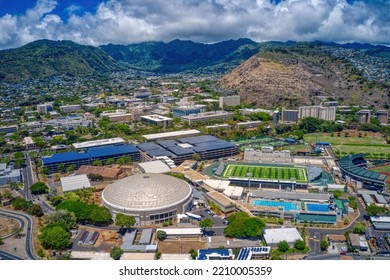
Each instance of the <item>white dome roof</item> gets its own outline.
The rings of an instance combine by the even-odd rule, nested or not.
[[[103,191],[102,196],[103,202],[108,206],[118,209],[123,209],[129,211],[146,211],[162,209],[180,204],[182,202],[186,201],[192,194],[192,188],[187,182],[169,175],[146,173],[145,174],[133,175],[117,181],[110,185]]]

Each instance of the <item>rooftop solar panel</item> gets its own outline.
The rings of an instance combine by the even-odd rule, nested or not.
[[[134,153],[138,153],[138,150],[135,146],[131,145],[118,145],[114,146],[109,146],[92,148],[88,149],[88,153],[89,153],[92,159],[95,158],[99,157],[112,156],[126,154]]]
[[[141,143],[137,145],[138,148],[143,151],[148,151],[157,149],[161,149],[161,147],[154,143],[150,142],[145,142],[147,143]]]
[[[178,143],[176,141],[172,140],[166,140],[162,141],[158,141],[157,143],[164,148],[172,147],[173,146],[177,146]]]
[[[44,157],[42,160],[44,165],[65,162],[81,160],[90,159],[90,155],[87,153],[65,152],[67,153],[62,153],[52,155],[54,156],[48,157]]]
[[[182,138],[178,139],[179,142],[184,143],[189,143],[195,145],[201,143],[207,142],[220,141],[222,141],[213,136],[209,135],[202,135],[204,136],[200,136],[190,137]]]

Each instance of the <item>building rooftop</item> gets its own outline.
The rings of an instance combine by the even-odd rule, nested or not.
[[[160,160],[156,160],[154,161],[138,163],[139,167],[143,170],[144,173],[166,173],[170,171],[170,168],[165,163]]]
[[[91,186],[91,184],[87,176],[88,175],[82,174],[83,175],[78,175],[60,178],[63,192],[68,192],[77,190],[82,189],[90,188]]]
[[[160,139],[177,137],[191,135],[199,134],[201,133],[200,131],[195,129],[190,129],[192,130],[185,130],[169,132],[164,133],[150,134],[146,135],[142,135],[145,139],[150,140],[156,140]]]
[[[117,138],[104,139],[100,140],[88,141],[79,143],[75,143],[74,142],[73,147],[77,149],[82,149],[100,146],[112,145],[123,144],[127,142],[121,138],[117,137]]]
[[[273,229],[265,229],[264,232],[264,238],[267,244],[276,244],[280,242],[281,241],[285,241],[289,243],[293,243],[297,240],[302,240],[302,238],[296,228],[275,228]]]
[[[129,211],[138,211],[142,210],[149,211],[161,209],[175,205],[188,199],[192,194],[192,189],[188,183],[184,181],[168,175],[148,173],[130,176],[117,181],[106,187],[102,194],[103,201],[112,207],[126,209]]]
[[[141,116],[141,118],[154,121],[169,121],[174,119],[167,117],[159,115],[144,115],[146,116]]]

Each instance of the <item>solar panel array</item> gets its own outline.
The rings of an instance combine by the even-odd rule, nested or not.
[[[251,260],[252,256],[268,255],[270,252],[271,247],[247,247],[241,249],[237,258],[237,260]]]

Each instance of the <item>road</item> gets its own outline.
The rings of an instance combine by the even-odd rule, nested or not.
[[[33,247],[33,225],[34,221],[33,220],[29,215],[17,212],[6,210],[0,209],[0,214],[17,220],[22,223],[23,221],[23,228],[25,225],[25,221],[27,221],[26,242],[26,253],[28,258],[32,260],[40,259],[35,255]]]
[[[22,260],[24,259],[20,257],[7,252],[3,251],[0,250],[0,257],[1,257],[5,260]]]
[[[27,200],[31,200],[30,187],[34,182],[33,176],[33,172],[31,164],[31,160],[28,153],[25,153],[26,161],[26,165],[23,169],[23,183],[24,181],[23,197]]]

